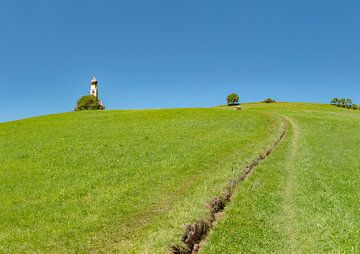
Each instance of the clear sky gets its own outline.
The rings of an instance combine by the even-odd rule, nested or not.
[[[206,107],[224,104],[227,93],[234,92],[239,94],[241,102],[258,101],[268,97],[283,101],[327,102],[334,96],[351,98],[360,104],[360,1],[356,0],[215,0],[100,0],[96,1],[88,0],[13,0],[0,2],[0,73],[1,81],[0,122],[43,114],[72,111],[79,96],[89,93],[89,82],[93,73],[99,80],[100,97],[108,109],[179,107]]]

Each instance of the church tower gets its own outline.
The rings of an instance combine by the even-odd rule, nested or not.
[[[90,94],[96,97],[97,99],[98,97],[98,82],[95,76],[96,75],[94,75],[91,81],[91,83]]]

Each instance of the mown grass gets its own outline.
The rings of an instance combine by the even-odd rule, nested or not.
[[[229,179],[238,174],[238,170],[270,144],[278,132],[279,120],[274,114],[265,114],[260,111],[230,111],[219,109],[174,109],[166,110],[79,112],[53,115],[0,124],[0,253],[87,253],[91,252],[146,253],[163,253],[168,251],[171,244],[179,240],[183,231],[182,224],[195,220],[208,211],[203,204],[221,192]]]
[[[201,253],[358,253],[360,249],[360,203],[358,196],[360,189],[360,170],[359,151],[360,137],[357,132],[360,125],[360,112],[340,109],[325,105],[280,103],[271,105],[257,104],[243,106],[246,110],[255,112],[260,111],[283,116],[289,121],[291,128],[285,140],[267,160],[259,166],[252,174],[237,190],[237,194],[225,211],[225,215],[213,230],[202,248]]]
[[[205,205],[210,199],[222,193],[229,179],[239,175],[241,169],[273,143],[280,131],[280,119],[287,121],[289,128],[286,136],[273,153],[255,169],[237,189],[234,197],[225,209],[225,215],[217,223],[201,248],[200,253],[354,253],[360,252],[360,215],[358,195],[360,188],[359,136],[360,112],[320,104],[292,103],[260,104],[243,104],[241,111],[224,110],[224,108],[127,111],[81,112],[53,115],[0,124],[0,253],[111,253],[167,253],[171,244],[178,243],[183,232],[182,224],[194,222],[209,212]]]

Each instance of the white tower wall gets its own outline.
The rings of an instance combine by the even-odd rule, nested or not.
[[[98,82],[95,76],[94,75],[91,81],[90,94],[91,95],[92,95],[96,97],[97,99],[98,97]]]

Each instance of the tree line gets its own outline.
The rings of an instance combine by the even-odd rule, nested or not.
[[[360,105],[353,103],[351,99],[347,98],[346,99],[344,98],[338,99],[340,98],[333,98],[330,103],[331,105],[344,108],[357,110],[360,109]]]

